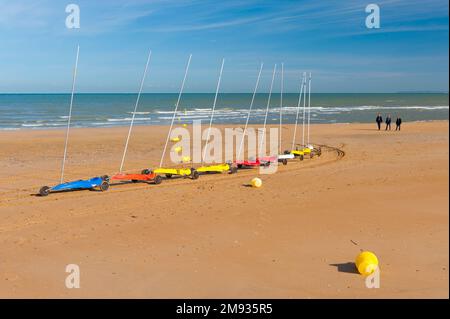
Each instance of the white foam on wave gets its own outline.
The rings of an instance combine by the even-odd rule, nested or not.
[[[424,118],[430,117],[435,118],[445,117],[449,109],[449,105],[395,105],[386,101],[384,104],[390,104],[392,105],[354,105],[332,106],[321,105],[311,106],[311,116],[317,121],[319,118],[325,122],[333,123],[337,118],[344,119],[346,116],[354,118],[352,121],[364,120],[373,113],[377,112],[384,113],[389,112],[394,113],[398,112],[401,113],[419,114],[422,112],[428,114]],[[78,120],[73,124],[81,127],[98,126],[107,126],[128,125],[132,119],[131,114],[136,114],[135,121],[141,124],[166,123],[172,119],[174,113],[173,110],[165,110],[163,108],[159,110],[132,112],[127,112],[126,116],[114,114],[108,116],[112,118],[106,118],[98,115],[90,117],[85,115],[81,120]],[[58,128],[66,126],[68,117],[67,115],[45,114],[46,115],[33,118],[26,118],[23,116],[16,118],[2,119],[0,122],[1,130],[18,130],[21,128],[34,128],[38,129],[53,128]],[[245,121],[249,110],[245,105],[236,105],[228,108],[222,107],[216,109],[214,115],[214,122],[219,123]],[[198,107],[187,109],[181,108],[175,116],[176,120],[188,121],[201,120],[206,121],[210,119],[212,112],[212,108],[208,107]],[[303,104],[300,111],[294,103],[287,106],[283,106],[282,113],[285,119],[291,119],[298,113],[301,120],[303,113]],[[252,123],[260,121],[265,116],[266,106],[260,105],[251,110],[250,118]],[[277,121],[274,119],[280,111],[280,107],[274,106],[269,107],[269,121]],[[432,112],[436,112],[434,117]]]
[[[331,114],[335,114],[358,111],[389,110],[448,110],[450,106],[393,106],[371,105],[362,105],[358,106],[311,106],[311,112],[321,112]],[[188,118],[190,117],[194,118],[197,116],[210,116],[212,112],[212,108],[196,108],[192,110],[178,111],[175,117],[184,117]],[[229,108],[225,109],[216,109],[214,117],[227,117],[231,114],[246,115],[248,114],[248,109],[232,109]],[[297,113],[298,109],[296,106],[282,107],[283,114],[293,114]],[[265,114],[267,108],[254,108],[251,112],[251,116],[256,114]],[[156,111],[155,114],[166,115],[173,115],[174,111]],[[268,112],[280,112],[280,107],[271,107]],[[303,109],[302,107],[299,112],[302,113]]]
[[[21,126],[26,127],[37,127],[44,126],[44,124],[42,123],[38,123],[30,124],[25,123],[21,124]]]
[[[61,123],[44,123],[40,122],[42,123],[22,123],[21,126],[24,127],[45,127],[60,126],[64,126],[67,124]]]
[[[110,126],[114,125],[113,123],[103,122],[92,122],[94,123],[90,123],[90,125],[97,126],[105,126],[109,125]]]
[[[118,119],[107,119],[108,122],[125,122],[130,121],[133,119],[131,118],[120,118]],[[133,120],[138,121],[148,121],[152,119],[149,117],[145,118],[136,118]]]
[[[212,108],[196,108],[193,110],[198,111],[212,111]]]
[[[311,112],[323,112],[329,114],[338,114],[342,112],[364,111],[368,111],[379,110],[379,111],[386,110],[444,110],[449,109],[449,106],[392,106],[370,105],[363,105],[359,106],[335,106],[331,107],[321,106],[311,106]],[[295,107],[283,107],[283,113],[297,113],[297,108]],[[275,112],[279,112],[281,108],[272,108],[268,111]],[[256,109],[255,112],[265,112],[265,109]],[[302,112],[303,108],[299,111]]]
[[[157,111],[154,113],[159,114],[172,114],[175,112],[173,111]]]
[[[176,117],[177,119],[180,118],[184,120],[194,119],[209,118],[209,116],[207,115],[199,115],[195,116],[178,116]],[[163,120],[171,120],[172,118],[173,117],[169,117],[161,116],[163,117],[158,117],[158,119]]]
[[[141,111],[139,112],[126,112],[129,114],[144,115],[151,114],[151,112],[147,112]]]

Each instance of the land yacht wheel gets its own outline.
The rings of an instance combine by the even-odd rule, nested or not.
[[[103,181],[100,185],[100,189],[103,193],[103,191],[107,191],[108,190],[110,185],[109,184],[107,181]]]
[[[46,186],[42,187],[39,191],[39,195],[42,196],[48,196],[50,192],[50,187]]]
[[[159,175],[157,175],[154,179],[154,184],[161,184],[162,180],[162,177]]]
[[[192,170],[191,174],[191,178],[194,180],[198,179],[200,175],[199,175],[198,171],[194,170]]]

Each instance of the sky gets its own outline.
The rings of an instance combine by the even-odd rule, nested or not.
[[[302,72],[312,72],[313,92],[359,93],[413,91],[448,91],[449,61],[449,9],[447,0],[382,0],[378,1],[344,0],[319,1],[315,0],[226,0],[111,0],[103,1],[67,0],[0,0],[0,93],[58,93],[70,91],[76,48],[80,44],[80,54],[76,92],[134,93],[138,90],[148,53],[152,51],[149,72],[142,92],[178,92],[188,57],[192,53],[192,60],[186,84],[186,92],[214,92],[222,58],[225,62],[220,92],[252,92],[260,64],[264,63],[260,92],[268,91],[274,65],[284,64],[285,92],[298,92]],[[80,7],[80,29],[68,29],[65,22],[68,15],[64,9],[72,3]],[[366,5],[376,3],[380,9],[380,28],[366,28]]]

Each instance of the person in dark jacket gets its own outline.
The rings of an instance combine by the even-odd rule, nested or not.
[[[386,130],[389,130],[387,129],[391,130],[391,123],[392,121],[391,116],[392,115],[388,114],[385,119],[386,127],[385,131]]]
[[[401,129],[402,120],[401,117],[397,116],[396,123],[396,132],[397,130],[400,131]]]
[[[376,118],[376,121],[378,128],[379,131],[381,127],[381,124],[383,121],[382,117],[380,113],[379,112]]]

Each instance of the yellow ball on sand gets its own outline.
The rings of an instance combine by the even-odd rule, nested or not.
[[[175,137],[170,140],[173,142],[179,142],[180,140],[180,138],[179,137]]]
[[[262,180],[259,178],[256,177],[252,179],[251,182],[252,187],[258,188],[262,186]]]
[[[191,158],[188,156],[184,156],[182,159],[183,162],[186,163],[191,161]]]
[[[369,251],[362,251],[356,258],[355,264],[357,268],[359,273],[365,276],[367,276],[373,273],[377,268],[379,263],[377,258],[375,254]]]

